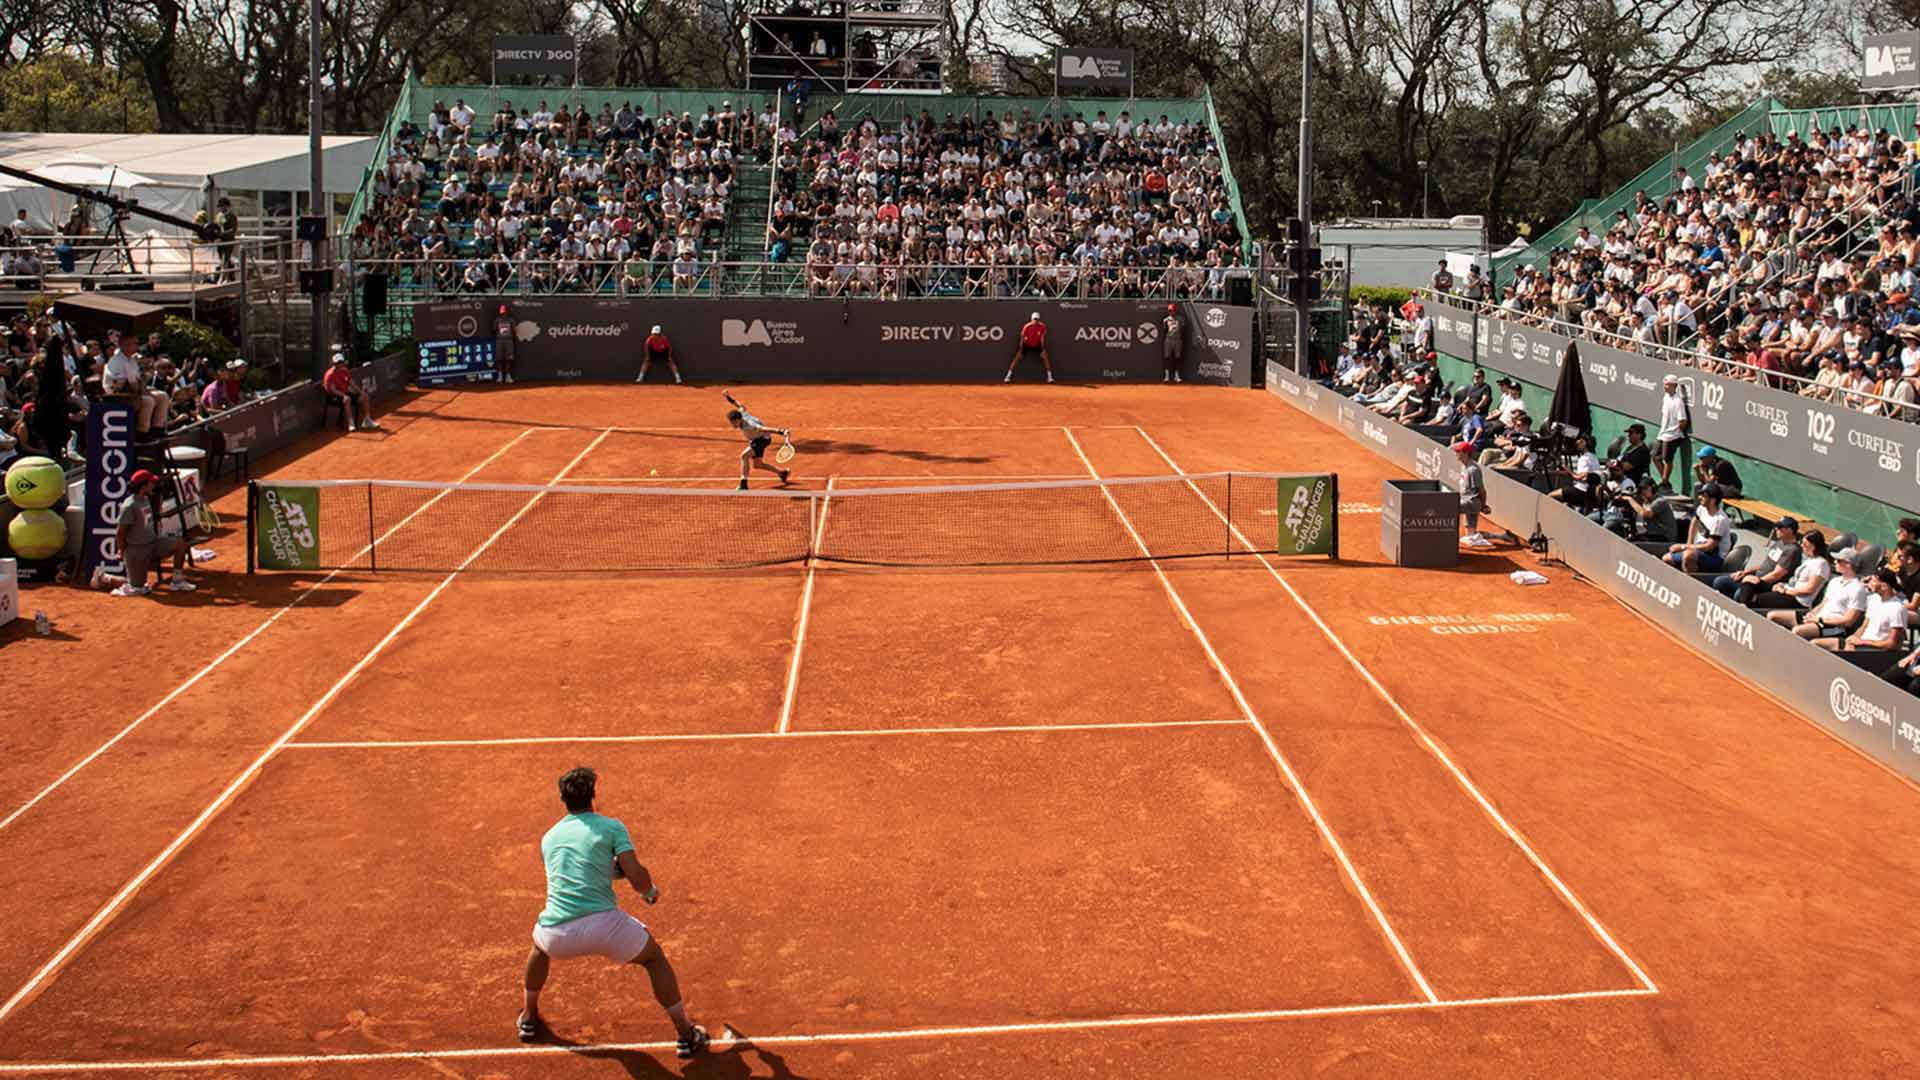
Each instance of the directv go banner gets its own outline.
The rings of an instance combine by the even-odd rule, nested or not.
[[[632,380],[638,370],[644,340],[655,323],[662,326],[688,379],[717,381],[985,382],[1000,379],[1017,348],[1020,328],[1036,310],[1048,327],[1047,347],[1056,377],[1071,382],[1160,381],[1163,370],[1165,301],[1036,302],[1032,301],[879,301],[656,299],[515,296],[420,304],[412,309],[416,342],[443,342],[467,337],[504,303],[509,309],[515,380]],[[1255,354],[1251,309],[1204,302],[1180,301],[1184,344],[1182,375],[1190,383],[1250,387]],[[1037,363],[1027,362],[1015,381],[1042,379]]]
[[[1676,374],[1692,406],[1694,440],[1730,449],[1842,489],[1908,510],[1920,510],[1920,426],[1814,401],[1789,392],[1680,367],[1662,360],[1583,340],[1578,343],[1587,393],[1592,404],[1647,421],[1659,420],[1663,377]],[[1428,300],[1427,311],[1434,316],[1436,346],[1442,352],[1537,385],[1553,387],[1569,339],[1556,333],[1480,315],[1476,342],[1475,315],[1466,309]]]
[[[1484,475],[1491,515],[1502,524],[1519,529],[1536,520],[1558,554],[1574,570],[1662,626],[1691,647],[1772,694],[1812,720],[1910,778],[1920,781],[1920,701],[1871,673],[1815,647],[1665,563],[1536,490],[1489,469]],[[1422,479],[1434,479],[1458,491],[1462,470],[1454,455],[1439,443],[1353,403],[1344,396],[1271,363],[1266,368],[1267,389],[1287,403],[1339,429],[1355,441]]]

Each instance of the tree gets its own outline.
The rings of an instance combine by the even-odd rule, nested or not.
[[[67,52],[46,52],[36,59],[0,69],[0,129],[22,131],[129,132],[155,131],[158,125],[157,113],[142,81],[107,66],[91,63]]]

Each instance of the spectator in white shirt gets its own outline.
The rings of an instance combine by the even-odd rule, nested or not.
[[[1680,389],[1677,376],[1668,373],[1663,379],[1663,395],[1661,407],[1661,425],[1656,437],[1655,467],[1659,470],[1659,485],[1670,488],[1670,476],[1676,460],[1681,461],[1683,479],[1687,475],[1684,462],[1690,450],[1690,411]]]
[[[1892,651],[1902,643],[1907,623],[1905,600],[1898,590],[1898,578],[1892,570],[1882,568],[1867,581],[1867,596],[1864,613],[1857,631],[1845,638],[1823,637],[1814,640],[1817,646],[1833,651]]]
[[[1721,493],[1717,485],[1702,485],[1699,494],[1699,502],[1690,525],[1688,542],[1671,545],[1665,559],[1669,564],[1689,572],[1717,572],[1721,570],[1730,547],[1732,527],[1731,519],[1722,506]]]
[[[1808,640],[1841,639],[1855,629],[1863,621],[1868,594],[1866,586],[1857,573],[1856,556],[1850,549],[1834,553],[1832,560],[1838,574],[1828,584],[1820,604],[1809,612],[1775,611],[1768,614],[1770,620],[1784,627],[1790,627],[1797,636]]]

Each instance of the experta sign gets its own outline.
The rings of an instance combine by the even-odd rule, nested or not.
[[[1899,31],[1888,33],[1865,34],[1863,40],[1863,57],[1860,84],[1862,90],[1907,90],[1920,89],[1920,31]]]
[[[578,48],[575,39],[566,35],[497,35],[492,40],[492,63],[493,82],[497,84],[500,76],[554,77],[577,81]]]
[[[1703,372],[1582,339],[1578,351],[1591,404],[1656,424],[1661,414],[1663,377],[1675,374],[1690,401],[1694,441],[1733,450],[1830,485],[1908,510],[1920,510],[1920,426],[1807,399],[1794,393]],[[1439,350],[1537,385],[1554,387],[1568,337],[1492,317],[1478,316],[1476,355],[1474,313],[1430,300],[1426,308],[1434,316]]]
[[[1058,48],[1055,55],[1056,92],[1117,92],[1132,96],[1134,81],[1135,51],[1128,49],[1102,48]]]
[[[1047,346],[1057,379],[1075,382],[1160,381],[1165,301],[878,301],[653,299],[519,296],[513,299],[514,374],[517,382],[564,380],[632,381],[649,328],[659,323],[674,344],[676,357],[690,379],[732,381],[988,382],[1002,377],[1012,359],[1022,324],[1037,310],[1048,327]],[[1192,383],[1250,387],[1254,350],[1251,309],[1199,301],[1181,302],[1186,333],[1183,377]],[[457,339],[465,322],[497,309],[499,300],[481,297],[471,301],[415,305],[413,313],[416,342]],[[1026,363],[1015,380],[1043,378],[1036,364]]]
[[[82,566],[81,581],[90,580],[96,569],[103,567],[111,574],[124,575],[125,567],[117,538],[121,503],[132,494],[129,479],[137,467],[134,458],[134,423],[131,406],[123,401],[104,399],[90,403],[87,420],[85,499],[81,550]]]
[[[1734,605],[1707,584],[1676,570],[1532,488],[1487,469],[1484,478],[1493,515],[1505,525],[1530,525],[1535,520],[1568,565],[1683,641],[1910,778],[1920,780],[1920,701],[1863,669],[1816,648],[1750,610]],[[1433,443],[1410,428],[1387,423],[1384,443],[1364,439],[1353,425],[1339,423],[1344,398],[1327,392],[1310,399],[1304,391],[1307,381],[1274,363],[1265,368],[1269,387],[1281,400],[1345,431],[1353,439],[1410,472]]]

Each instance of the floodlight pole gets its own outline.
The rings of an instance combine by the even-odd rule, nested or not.
[[[1313,230],[1311,214],[1312,194],[1312,165],[1313,143],[1311,113],[1312,89],[1314,0],[1303,0],[1301,102],[1299,135],[1297,216],[1303,224],[1303,243],[1313,246]],[[1296,307],[1295,350],[1295,372],[1310,377],[1312,370],[1309,355],[1311,301],[1303,301]]]
[[[330,269],[330,200],[325,193],[322,127],[322,0],[312,0],[309,6],[310,61],[309,124],[310,190],[309,214],[320,216],[322,228],[312,243],[311,269],[322,270]],[[324,373],[329,349],[329,291],[311,294],[312,338],[311,375],[317,379]]]

